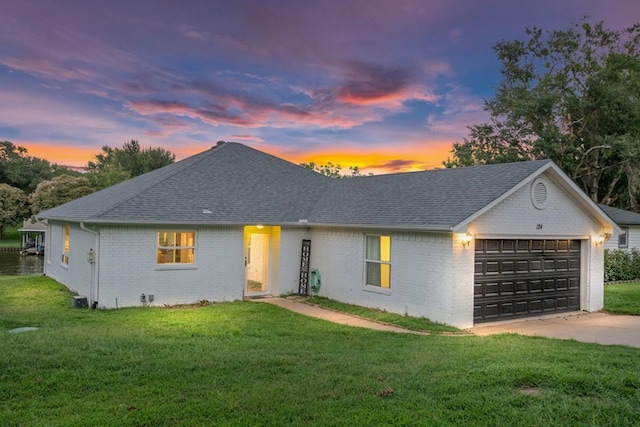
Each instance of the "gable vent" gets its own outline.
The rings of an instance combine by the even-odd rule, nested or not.
[[[548,192],[547,185],[542,180],[538,179],[533,182],[531,190],[531,197],[533,205],[538,209],[542,210],[542,209],[546,208],[548,200]]]

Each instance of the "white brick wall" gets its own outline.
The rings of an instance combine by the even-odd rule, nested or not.
[[[190,303],[200,300],[219,301],[242,299],[245,278],[242,227],[206,227],[196,229],[192,227],[162,227],[168,229],[196,230],[196,265],[174,268],[156,265],[156,243],[158,227],[102,226],[100,230],[100,245],[96,248],[94,235],[80,229],[79,224],[71,224],[69,266],[67,270],[60,263],[62,248],[62,224],[51,220],[48,235],[46,274],[64,284],[70,289],[92,299],[99,298],[99,306],[109,308],[140,305],[141,294],[154,295],[154,305]],[[95,247],[97,260],[94,285],[91,286],[91,265],[87,261],[87,250]]]
[[[464,247],[449,233],[426,233],[371,230],[368,234],[391,235],[391,286],[389,291],[364,286],[365,231],[352,229],[313,229],[312,234],[312,246],[311,267],[319,270],[322,275],[322,285],[320,295],[345,302],[383,309],[397,313],[429,318],[436,321],[465,326],[472,317],[473,297],[473,250],[469,247]],[[451,255],[455,251],[458,256],[454,261]]]
[[[156,261],[156,243],[158,227],[119,227],[110,226],[101,228],[100,245],[100,305],[109,308],[118,307],[139,305],[141,294],[154,295],[154,305],[191,303],[201,300],[218,301],[242,299],[245,274],[244,270],[243,231],[241,227],[206,227],[197,229],[186,227],[162,227],[162,229],[196,231],[196,245],[195,264],[182,266],[157,266]]]
[[[63,245],[63,231],[65,223],[50,220],[46,235],[45,255],[46,259],[45,274],[64,284],[71,290],[87,297],[90,303],[94,298],[91,285],[92,271],[92,265],[87,262],[87,254],[90,248],[96,248],[96,240],[94,235],[81,229],[78,223],[70,223],[69,244],[69,257],[68,266],[63,265],[62,261]]]

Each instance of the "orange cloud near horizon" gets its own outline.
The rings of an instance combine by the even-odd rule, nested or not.
[[[62,166],[68,166],[79,167],[84,166],[100,152],[101,148],[89,147],[82,147],[67,145],[50,145],[38,143],[23,143],[15,143],[27,149],[30,156],[40,158]]]
[[[355,146],[338,150],[329,148],[325,150],[319,150],[304,152],[294,152],[265,149],[269,153],[297,164],[314,162],[318,165],[331,163],[342,167],[342,172],[348,174],[348,167],[358,167],[361,173],[385,174],[392,173],[419,171],[443,167],[442,162],[451,155],[451,143],[446,141],[441,143],[431,143],[427,146],[409,144],[405,146],[381,147],[370,149]]]
[[[258,149],[296,164],[313,162],[319,165],[331,163],[343,167],[343,173],[349,173],[348,167],[358,167],[361,173],[366,174],[370,173],[379,174],[418,171],[443,167],[441,162],[450,156],[451,142],[431,143],[427,145],[411,143],[404,145],[396,145],[392,147],[378,147],[365,149],[354,145],[350,147],[337,149],[331,148],[307,151],[274,147],[264,143],[253,145]],[[101,151],[101,147],[82,147],[67,145],[50,145],[39,143],[17,143],[27,149],[30,156],[42,158],[52,163],[65,166],[83,167]],[[169,150],[175,153],[178,161],[206,150],[215,144],[196,145]]]

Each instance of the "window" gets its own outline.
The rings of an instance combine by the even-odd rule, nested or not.
[[[391,264],[390,260],[391,240],[391,236],[366,236],[366,257],[365,261],[366,267],[366,285],[389,289],[390,287],[390,272]]]
[[[63,229],[63,242],[62,259],[62,263],[66,265],[70,264],[69,263],[70,238],[70,228],[69,224],[64,224]]]
[[[621,248],[627,248],[628,246],[628,240],[629,228],[627,227],[622,227],[622,229],[623,233],[619,234],[618,237],[618,247]]]
[[[157,244],[157,264],[193,264],[195,252],[195,232],[191,231],[158,231]]]

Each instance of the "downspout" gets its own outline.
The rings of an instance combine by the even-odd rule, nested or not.
[[[91,289],[93,294],[94,282],[95,280],[95,298],[91,303],[91,308],[94,309],[97,307],[99,299],[99,261],[98,263],[99,257],[100,233],[96,231],[85,226],[84,222],[80,222],[80,228],[85,231],[89,232],[95,236],[94,262],[91,262],[91,269],[92,275],[91,282]]]

